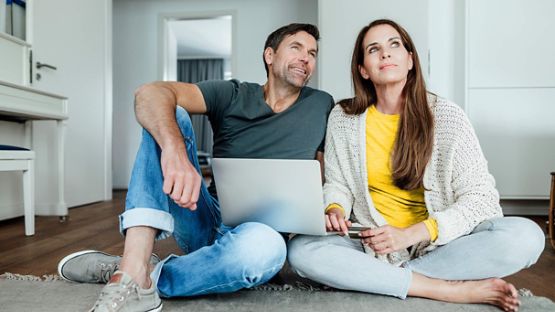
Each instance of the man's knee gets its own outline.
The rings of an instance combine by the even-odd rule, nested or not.
[[[260,223],[251,222],[238,225],[232,232],[232,239],[237,241],[238,243],[232,253],[239,261],[238,265],[241,269],[245,279],[255,285],[262,283],[268,280],[282,268],[286,257],[286,246],[283,237],[277,232],[268,226]]]
[[[183,108],[179,106],[177,106],[176,111],[176,120],[182,135],[186,138],[193,138],[194,136],[192,121],[190,116],[188,112]]]

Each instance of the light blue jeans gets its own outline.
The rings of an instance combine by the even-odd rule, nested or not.
[[[186,255],[180,256],[171,255],[156,266],[151,277],[162,297],[177,297],[230,292],[259,285],[266,282],[282,268],[286,257],[286,248],[284,240],[280,234],[264,224],[256,223],[245,223],[234,228],[230,228],[222,224],[217,200],[210,195],[204,183],[202,184],[196,211],[180,207],[162,191],[163,179],[160,163],[160,148],[151,135],[144,129],[142,140],[135,162],[126,200],[126,210],[120,217],[120,231],[125,234],[126,229],[137,226],[146,226],[158,229],[157,239],[163,239],[173,235],[178,245]],[[177,121],[185,141],[189,159],[200,173],[193,130],[190,117],[184,109],[178,108],[176,112]]]
[[[412,271],[428,277],[447,280],[473,280],[510,275],[530,266],[536,262],[544,248],[545,238],[543,231],[534,222],[524,218],[514,217],[503,217],[485,221],[479,224],[471,234],[461,237],[422,256],[404,263],[403,267],[397,267],[365,254],[360,240],[337,236],[297,236],[288,243],[288,260],[291,266],[299,275],[335,288],[394,296],[404,299],[407,295],[412,279]]]

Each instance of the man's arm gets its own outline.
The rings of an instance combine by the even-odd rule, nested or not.
[[[141,86],[135,93],[135,111],[137,120],[154,138],[161,148],[161,166],[164,178],[163,191],[167,194],[179,205],[192,210],[196,209],[196,204],[199,195],[201,180],[200,176],[188,158],[184,141],[176,121],[175,113],[176,105],[182,106],[190,113],[206,113],[207,109],[202,93],[196,85],[176,82],[155,82]]]
[[[138,122],[151,133],[162,149],[179,144],[183,144],[183,139],[179,131],[175,118],[175,113],[176,105],[181,106],[191,114],[206,113],[207,109],[202,94],[197,86],[193,84],[174,82],[153,82],[142,86],[137,89],[135,93],[135,111]]]

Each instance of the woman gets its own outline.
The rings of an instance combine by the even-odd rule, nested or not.
[[[514,273],[535,263],[544,247],[544,234],[536,224],[524,218],[504,218],[499,203],[499,196],[470,122],[458,106],[434,95],[427,93],[416,49],[407,32],[394,21],[378,20],[361,29],[355,44],[351,67],[355,98],[341,101],[330,114],[325,151],[325,211],[328,230],[346,233],[350,225],[369,227],[357,233],[360,238],[351,239],[346,236],[297,236],[289,244],[289,262],[298,274],[336,288],[402,297],[413,296],[460,303],[490,303],[506,311],[517,311],[520,302],[515,287],[500,278]]]

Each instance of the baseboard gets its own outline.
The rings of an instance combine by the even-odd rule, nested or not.
[[[53,203],[49,204],[36,204],[35,207],[35,215],[40,216],[66,216],[67,214],[67,207],[64,206],[66,205],[54,204],[56,203]]]
[[[506,215],[525,215],[548,216],[549,200],[501,200],[501,205],[503,209],[503,213]]]
[[[0,220],[12,219],[13,218],[24,216],[24,209],[23,202],[17,202],[15,203],[4,203],[0,204]]]

